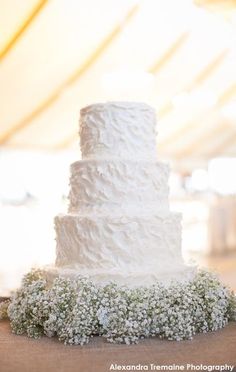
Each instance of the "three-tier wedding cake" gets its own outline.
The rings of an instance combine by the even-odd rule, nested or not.
[[[110,102],[91,105],[81,110],[80,127],[80,140],[82,160],[71,165],[69,205],[68,213],[56,216],[55,221],[57,248],[55,265],[41,270],[33,270],[24,277],[21,287],[12,298],[8,311],[13,331],[18,334],[26,333],[31,337],[38,337],[44,333],[50,337],[55,335],[66,343],[84,345],[92,335],[101,335],[111,342],[131,344],[144,337],[157,336],[171,340],[191,339],[196,332],[215,331],[225,326],[229,320],[236,320],[236,296],[220,282],[215,275],[184,264],[181,254],[181,214],[170,212],[168,202],[168,166],[158,161],[156,157],[155,129],[156,123],[154,110],[146,104],[125,102]]]
[[[168,284],[173,279],[184,280],[189,278],[194,270],[183,263],[181,252],[181,214],[170,212],[168,200],[168,186],[169,166],[157,160],[156,141],[156,118],[154,109],[144,103],[122,102],[97,103],[81,109],[80,126],[80,144],[82,156],[82,160],[71,165],[70,191],[69,198],[69,209],[67,214],[60,214],[55,219],[55,225],[57,245],[56,256],[56,267],[50,270],[51,274],[73,277],[78,274],[88,276],[95,281],[103,283],[113,280],[118,283],[132,286],[150,284],[158,280]]]

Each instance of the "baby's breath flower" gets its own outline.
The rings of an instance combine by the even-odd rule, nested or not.
[[[24,277],[21,287],[11,299],[10,303],[0,304],[0,319],[7,310],[13,331],[18,334],[26,333],[30,337],[37,338],[44,334],[50,337],[56,335],[59,339],[70,345],[75,344],[83,345],[88,342],[90,337],[96,334],[102,335],[110,342],[132,344],[146,337],[156,336],[173,340],[191,339],[198,332],[205,332],[219,329],[225,326],[229,320],[236,320],[236,296],[220,282],[214,274],[203,271],[198,272],[193,279],[185,283],[173,282],[168,286],[157,283],[149,287],[129,288],[125,286],[119,286],[112,282],[106,285],[97,285],[87,278],[79,276],[74,279],[58,278],[49,286],[42,270],[33,270]]]
[[[0,320],[8,318],[8,307],[10,303],[10,300],[6,300],[1,302],[0,303]]]

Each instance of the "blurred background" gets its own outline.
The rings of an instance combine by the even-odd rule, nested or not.
[[[194,261],[201,265],[218,271],[223,280],[236,290],[236,0],[146,0],[140,1],[136,0],[0,0],[0,248],[0,295],[4,296],[17,287],[23,274],[32,267],[52,263],[55,258],[55,239],[53,220],[55,214],[66,211],[70,162],[80,159],[78,131],[79,108],[91,103],[110,100],[144,101],[155,107],[158,117],[157,151],[159,159],[170,163],[172,170],[170,181],[171,209],[183,212],[183,255],[187,262]]]

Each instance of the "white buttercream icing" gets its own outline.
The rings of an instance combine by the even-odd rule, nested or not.
[[[108,157],[127,158],[151,158],[155,159],[156,155],[156,131],[155,133],[156,124],[155,111],[148,105],[141,103],[117,102],[110,102],[106,103],[102,103],[89,106],[81,110],[80,123],[80,142],[82,158],[104,158]]]
[[[81,267],[80,265],[72,265],[60,267],[52,266],[54,267],[47,267],[45,271],[47,279],[51,282],[58,276],[74,279],[79,276],[87,277],[100,284],[106,284],[112,281],[117,283],[120,285],[125,285],[131,287],[148,286],[153,284],[158,281],[167,286],[173,281],[186,282],[192,278],[196,272],[196,268],[192,266],[188,266],[183,263],[179,264],[170,264],[170,262],[166,262],[159,270],[156,267],[152,272],[150,268],[145,268],[141,267],[139,271],[130,269],[128,272],[115,267],[111,269],[108,268],[104,269],[93,269]]]
[[[47,269],[48,277],[60,275],[73,277],[77,275],[85,275],[99,282],[107,282],[113,280],[121,284],[136,285],[151,284],[157,280],[168,283],[175,278],[183,281],[193,274],[194,270],[184,265],[181,254],[181,215],[169,212],[168,199],[168,180],[169,170],[168,166],[157,161],[156,156],[155,129],[156,124],[154,110],[145,104],[124,102],[111,102],[109,103],[91,105],[81,110],[80,127],[80,143],[83,160],[72,164],[71,169],[69,203],[69,210],[67,214],[59,215],[55,218],[55,225],[57,245],[56,267]]]
[[[169,209],[168,200],[168,185],[169,167],[165,164],[159,162],[128,160],[93,160],[79,161],[71,165],[70,192],[69,199],[70,201],[69,212],[74,212],[100,214],[112,214],[130,213],[137,214],[141,213],[144,209],[158,212],[167,213]]]
[[[140,268],[153,271],[158,271],[171,262],[173,266],[181,262],[181,214],[171,213],[165,216],[145,215],[145,211],[141,216],[92,216],[76,214],[70,214],[60,215],[55,218],[55,227],[57,235],[57,265],[60,266],[74,264],[88,270],[93,269],[109,269],[116,268],[124,272],[139,271]]]

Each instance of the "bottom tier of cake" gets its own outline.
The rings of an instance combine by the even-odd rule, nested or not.
[[[61,267],[53,266],[48,266],[44,268],[44,271],[47,279],[51,284],[55,278],[60,277],[67,278],[73,280],[81,276],[87,278],[93,282],[104,285],[112,282],[118,285],[125,285],[131,288],[134,288],[142,286],[150,286],[156,284],[157,282],[161,283],[165,286],[176,280],[181,283],[185,283],[186,281],[191,280],[196,273],[197,267],[193,265],[186,265],[182,263],[177,265],[172,265],[170,264],[159,266],[156,270],[152,268],[148,268],[145,264],[137,270],[130,268],[126,271],[122,271],[121,269],[115,268],[105,270],[103,269],[94,269],[88,268],[78,265],[70,265]]]

